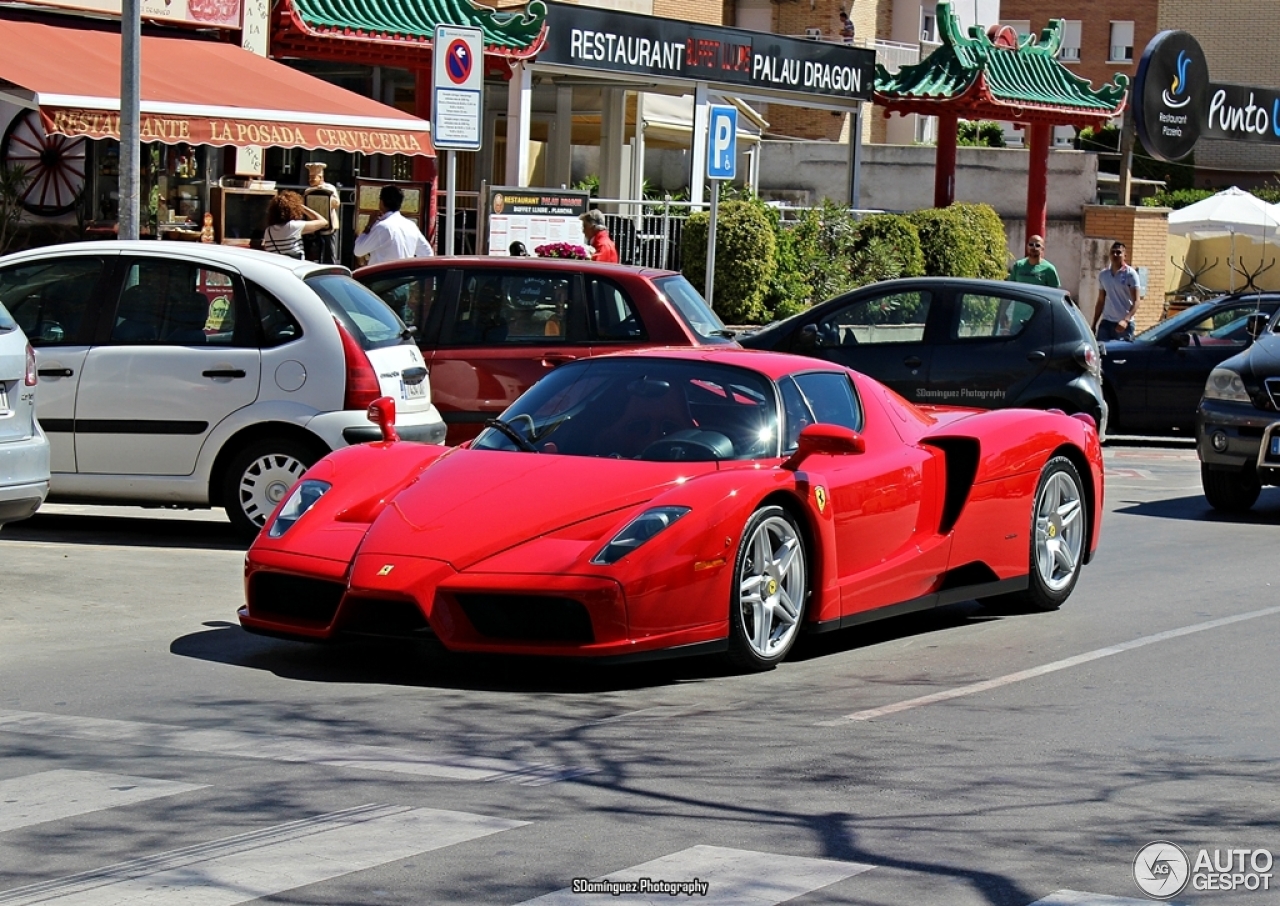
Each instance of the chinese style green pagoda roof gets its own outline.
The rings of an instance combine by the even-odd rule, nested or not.
[[[497,57],[514,61],[532,58],[545,42],[547,7],[542,0],[533,0],[523,9],[506,12],[466,0],[283,0],[273,17],[272,54],[363,62],[377,65],[421,67],[424,59],[428,61],[437,24],[480,28],[487,58]]]
[[[893,75],[877,63],[874,102],[892,112],[934,115],[949,113],[971,119],[1066,125],[1095,125],[1122,112],[1130,79],[1118,73],[1112,82],[1096,90],[1089,81],[1074,74],[1057,59],[1062,40],[1063,20],[1054,19],[1038,36],[1018,36],[1009,27],[994,27],[989,35],[976,25],[965,36],[948,0],[937,3],[937,20],[943,45],[917,64],[905,66]]]

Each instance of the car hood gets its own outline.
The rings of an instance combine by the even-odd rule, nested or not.
[[[716,463],[668,463],[495,451],[459,450],[432,463],[415,483],[397,495],[378,516],[361,547],[361,553],[424,557],[445,561],[460,570],[523,543],[604,514],[625,510],[652,499],[663,491],[700,474],[717,471]]]
[[[1233,357],[1231,362],[1240,361],[1246,363],[1254,378],[1260,381],[1270,377],[1280,377],[1280,334],[1265,334],[1260,337],[1238,358]]]

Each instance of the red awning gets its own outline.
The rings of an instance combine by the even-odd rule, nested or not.
[[[272,146],[435,157],[426,121],[229,44],[182,38],[143,36],[140,53],[141,136],[144,141],[232,146]],[[47,133],[95,138],[119,138],[120,34],[95,28],[0,19],[0,96],[39,110]]]

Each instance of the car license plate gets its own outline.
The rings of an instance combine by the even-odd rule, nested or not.
[[[421,399],[425,398],[425,382],[420,381],[416,383],[402,383],[405,399]]]

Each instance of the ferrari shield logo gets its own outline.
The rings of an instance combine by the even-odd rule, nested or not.
[[[824,487],[817,485],[814,489],[814,496],[815,502],[820,513],[824,513],[827,502],[827,493]]]
[[[394,568],[394,564],[387,564],[380,569],[377,574],[380,577],[384,577],[388,575],[392,572]]]

